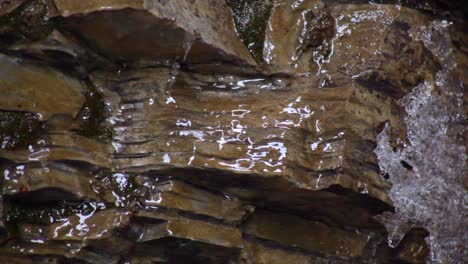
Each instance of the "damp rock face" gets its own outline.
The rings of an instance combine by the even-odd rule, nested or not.
[[[0,1],[0,214],[0,263],[214,263],[265,264],[302,263],[467,263],[463,213],[466,208],[466,155],[464,141],[466,65],[466,23],[454,5],[439,2],[370,4],[366,1],[280,1],[258,0],[143,1],[109,0],[101,1],[35,0],[27,1]]]
[[[86,1],[56,0],[55,4],[59,13],[64,19],[64,26],[76,33],[97,49],[99,52],[117,62],[153,63],[176,58],[181,61],[195,63],[220,61],[241,64],[247,66],[254,66],[255,62],[246,48],[236,35],[232,15],[224,1],[130,1]]]
[[[47,119],[56,114],[65,114],[75,117],[84,102],[83,92],[85,91],[79,80],[68,77],[58,72],[45,67],[23,63],[22,60],[2,55],[0,59],[1,68],[0,72],[1,84],[0,84],[2,96],[1,102],[3,110],[33,112],[39,114],[40,118]]]

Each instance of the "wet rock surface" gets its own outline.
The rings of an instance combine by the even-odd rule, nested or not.
[[[465,89],[466,79],[466,23],[452,5],[433,0],[425,5],[404,2],[330,1],[308,0],[148,1],[101,0],[0,1],[0,168],[2,173],[0,200],[0,263],[304,263],[466,263],[465,213],[466,209]]]
[[[64,19],[64,26],[77,34],[102,54],[117,62],[143,64],[154,64],[177,58],[182,62],[186,61],[190,63],[203,63],[218,61],[240,64],[247,66],[254,66],[255,62],[246,48],[236,35],[232,15],[224,1],[195,1],[191,2],[181,1],[84,1],[56,0],[55,4],[60,14]]]

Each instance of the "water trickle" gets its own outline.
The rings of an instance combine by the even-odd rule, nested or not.
[[[466,262],[466,256],[465,247],[468,243],[465,232],[461,231],[466,229],[466,220],[463,216],[467,209],[468,196],[462,185],[466,174],[466,147],[460,139],[467,129],[460,125],[465,118],[462,105],[463,89],[454,70],[455,62],[453,56],[451,43],[447,28],[448,23],[444,21],[437,21],[415,33],[415,37],[421,39],[425,45],[442,63],[442,69],[437,73],[434,83],[427,80],[415,87],[413,91],[402,99],[399,103],[405,108],[407,115],[405,119],[408,129],[407,136],[410,143],[401,149],[393,150],[389,143],[388,127],[379,135],[378,144],[376,151],[381,169],[389,175],[389,179],[393,186],[390,195],[395,204],[396,214],[391,216],[387,215],[386,223],[390,234],[390,244],[395,246],[409,226],[421,226],[427,229],[430,234],[428,241],[431,247],[430,263],[461,263]],[[407,160],[411,162],[411,170],[402,164],[401,160]]]

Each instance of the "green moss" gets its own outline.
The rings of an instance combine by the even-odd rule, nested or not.
[[[257,61],[261,61],[263,57],[263,48],[265,37],[265,32],[273,4],[273,0],[228,0],[227,2],[233,11],[234,19],[239,36]]]
[[[53,25],[47,14],[47,7],[42,1],[36,0],[29,0],[22,4],[11,13],[0,18],[0,43],[8,45],[21,40],[26,40],[33,41],[45,38],[53,31]]]
[[[103,97],[97,90],[94,86],[90,85],[90,89],[85,95],[86,100],[80,112],[77,117],[80,124],[79,134],[102,141],[107,142],[112,139],[112,130],[108,125],[106,121],[108,114]]]
[[[24,112],[0,111],[0,149],[12,149],[17,148],[26,147],[30,144],[35,143],[40,136],[42,132],[42,124],[38,119],[36,115],[30,113]]]

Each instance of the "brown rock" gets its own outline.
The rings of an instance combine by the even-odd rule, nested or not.
[[[111,256],[116,259],[120,256],[126,255],[130,254],[135,245],[135,241],[126,237],[125,231],[121,232],[113,232],[112,236],[101,239],[90,240],[86,241],[86,245],[88,248],[97,249],[101,252]]]
[[[94,212],[88,215],[81,215],[77,214],[71,216],[65,221],[58,222],[44,228],[43,233],[45,239],[61,241],[75,241],[103,239],[112,236],[112,231],[119,228],[123,228],[129,225],[130,215],[128,212],[122,212],[115,209],[110,209]]]
[[[329,256],[334,256],[346,259],[363,256],[368,239],[366,233],[356,233],[342,230],[330,227],[318,222],[309,221],[295,216],[282,214],[275,214],[264,211],[256,211],[246,224],[245,233],[264,239],[271,240],[286,246],[290,246],[300,248],[311,252]]]
[[[0,55],[0,158],[3,178],[0,199],[0,262],[23,263],[227,263],[260,264],[265,263],[424,263],[429,253],[425,230],[411,230],[395,249],[387,246],[385,228],[374,219],[377,214],[392,210],[392,202],[387,194],[390,184],[380,174],[375,148],[377,135],[386,123],[390,123],[392,145],[397,148],[405,143],[404,109],[397,101],[421,81],[434,82],[434,75],[447,61],[439,61],[422,41],[422,28],[434,24],[429,14],[395,5],[378,5],[356,0],[351,4],[342,1],[314,0],[295,1],[227,0],[236,12],[235,22],[245,47],[236,35],[231,11],[224,1],[120,0],[57,0],[11,1],[6,4],[0,1],[0,46],[6,55]],[[462,70],[468,65],[463,44],[467,36],[459,24],[448,27],[453,46],[444,42],[457,65],[448,74],[454,85],[467,82]],[[268,63],[260,74],[248,48],[258,61]]]
[[[162,238],[157,240],[143,243],[136,244],[132,251],[132,255],[125,258],[132,263],[146,264],[157,263],[205,263],[209,264],[226,263],[238,263],[239,249],[235,248],[230,248],[183,239],[171,238]]]
[[[8,111],[0,111],[0,126],[2,129],[0,132],[0,138],[1,144],[0,149],[3,151],[0,151],[0,156],[4,150],[23,149],[30,145],[36,143],[40,137],[43,131],[41,122],[39,120],[38,115],[26,112]]]
[[[429,18],[414,10],[392,5],[338,5],[331,7],[333,16],[338,18],[336,38],[334,42],[334,54],[330,59],[330,63],[325,68],[331,71],[338,70],[344,72],[365,87],[393,96],[401,97],[423,80],[433,80],[436,72],[440,68],[439,63],[423,44],[420,40],[415,37],[416,31],[430,23]],[[351,62],[348,58],[354,58]]]
[[[3,0],[1,1],[0,2],[0,17],[1,17],[13,11],[14,10],[24,2],[26,1],[24,0]]]
[[[48,261],[50,260],[54,261],[57,260],[61,263],[69,261],[84,261],[95,264],[104,263],[117,263],[119,257],[94,252],[75,242],[69,241],[65,243],[59,242],[47,242],[47,244],[43,243],[25,242],[12,241],[0,248],[0,261],[2,258],[15,260],[20,257],[22,262],[5,262],[8,263],[52,263]]]
[[[140,211],[136,215],[140,217],[144,217],[150,219],[157,219],[162,220],[161,222],[156,224],[146,223],[143,224],[134,231],[137,235],[139,243],[140,242],[155,240],[167,237],[181,238],[225,247],[236,248],[241,248],[243,243],[240,231],[232,226],[213,223],[192,219],[178,215],[177,216],[158,212]]]
[[[378,174],[377,161],[373,152],[378,127],[388,119],[398,127],[398,119],[391,112],[391,100],[379,98],[359,85],[349,84],[327,89],[313,88],[318,81],[315,77],[295,80],[263,78],[252,80],[236,76],[216,77],[180,72],[172,86],[169,81],[173,77],[167,68],[123,72],[117,77],[103,73],[96,73],[93,78],[96,85],[102,88],[111,105],[115,120],[120,120],[114,127],[115,164],[117,168],[138,173],[150,170],[160,170],[164,174],[178,177],[220,190],[250,201],[262,201],[268,203],[284,202],[286,207],[309,211],[313,208],[321,210],[319,204],[314,205],[312,191],[325,190],[337,185],[352,192],[363,193],[352,197],[363,200],[368,195],[391,205],[385,191],[390,186]],[[338,200],[339,194],[326,192],[316,195]],[[213,170],[199,174],[195,170]],[[343,208],[346,215],[350,211]],[[259,183],[263,188],[256,189]]]
[[[34,264],[34,263],[33,259],[28,259],[23,256],[0,256],[0,262],[4,263],[19,264]]]
[[[85,47],[80,46],[74,38],[69,34],[64,34],[54,29],[46,38],[32,42],[23,42],[17,43],[8,47],[8,53],[20,56],[32,58],[73,76],[77,76],[80,78],[87,78],[87,69],[93,68],[97,65],[104,67],[111,67],[109,62],[104,59]]]
[[[321,0],[297,1],[290,0],[278,4],[273,8],[268,25],[266,33],[263,55],[266,62],[286,71],[299,67],[306,72],[310,71],[309,67],[330,55],[332,47],[332,39],[335,29],[334,20],[327,10],[323,8],[325,4]],[[318,50],[314,56],[302,55],[308,49]]]
[[[47,15],[48,11],[44,1],[39,0],[28,1],[4,0],[0,2],[0,47],[4,48],[12,44],[20,42],[29,42],[39,40],[45,38],[52,30],[52,26]]]
[[[406,263],[417,264],[425,263],[429,255],[429,249],[428,245],[424,239],[430,234],[427,231],[421,228],[413,228],[406,234],[395,250],[398,260]]]
[[[89,183],[89,176],[85,173],[64,165],[58,166],[52,164],[52,166],[43,166],[39,168],[32,166],[25,166],[20,170],[12,170],[5,175],[11,180],[6,181],[3,186],[3,193],[6,195],[25,194],[34,195],[29,192],[39,192],[44,194],[37,196],[36,203],[40,200],[45,202],[47,201],[51,202],[64,199],[71,200],[83,198],[98,199],[97,194],[94,192]],[[66,194],[62,194],[61,192],[66,192]]]
[[[83,95],[85,88],[78,80],[68,77],[47,67],[34,65],[28,63],[14,58],[8,57],[4,55],[0,55],[0,92],[2,95],[0,98],[0,109],[14,111],[26,111],[39,114],[40,120],[47,120],[51,115],[60,113],[64,114],[68,114],[74,117],[78,112],[84,102]]]
[[[41,162],[54,161],[59,161],[64,159],[84,162],[102,167],[109,168],[111,165],[111,161],[109,157],[110,150],[110,146],[95,141],[81,136],[67,134],[57,134],[43,135],[38,141],[31,145],[27,150],[23,149],[6,150],[0,151],[0,157],[2,157],[19,163],[39,161]]]
[[[4,221],[3,216],[0,220],[0,238],[1,240],[5,239],[6,235],[6,230]],[[4,207],[3,203],[4,197],[3,199],[3,195],[4,194],[0,195],[0,215],[4,215]]]
[[[246,259],[246,263],[251,264],[282,264],[286,263],[303,264],[315,264],[328,263],[326,259],[296,251],[287,250],[283,248],[273,246],[265,245],[259,242],[246,242],[243,251],[243,258]],[[333,259],[333,263],[339,264],[348,262],[337,259]]]
[[[310,0],[299,3],[294,1],[287,1],[274,7],[266,35],[264,55],[266,61],[272,65],[274,71],[283,71],[301,74],[315,74],[322,77],[321,86],[333,85],[338,80],[333,80],[329,73],[341,72],[356,80],[371,90],[380,87],[377,91],[394,96],[401,97],[424,79],[432,78],[440,67],[439,62],[415,36],[419,27],[427,25],[431,19],[415,10],[393,5],[356,5],[339,3],[326,5],[323,1]]]
[[[54,0],[58,10],[65,19],[66,27],[84,38],[104,55],[111,58],[115,61],[133,62],[138,61],[153,64],[158,61],[173,60],[185,61],[195,63],[217,61],[232,62],[238,64],[254,66],[255,62],[245,47],[236,35],[231,12],[224,1],[152,1],[115,1],[111,0],[103,1],[85,0],[87,1]]]
[[[12,241],[7,243],[8,247],[1,247],[0,249],[1,255],[6,256],[10,255],[11,256],[21,256],[21,253],[34,253],[34,255],[65,255],[67,251],[67,246],[64,244],[59,244],[51,243],[46,246],[44,244],[38,243]],[[25,259],[25,264],[28,258],[25,258],[23,254],[23,258]],[[30,262],[33,263],[35,262]]]
[[[152,207],[159,207],[172,208],[190,212],[196,214],[210,216],[228,222],[240,222],[247,214],[254,210],[253,206],[244,205],[236,198],[228,197],[206,191],[186,183],[176,180],[169,180],[161,182],[158,180],[155,182],[149,179],[141,185],[148,186],[147,196],[142,199],[142,204]]]

